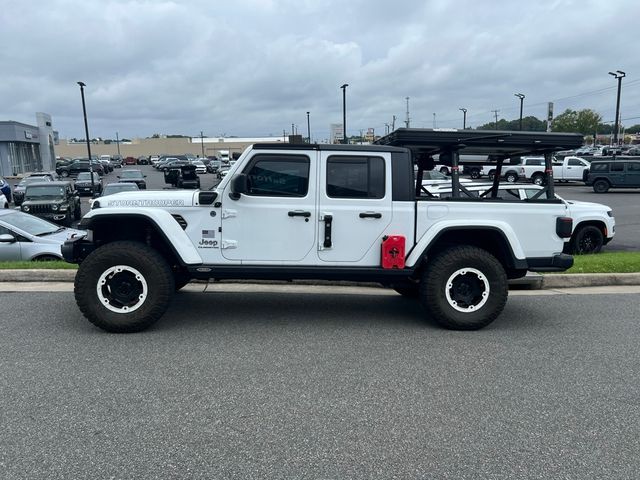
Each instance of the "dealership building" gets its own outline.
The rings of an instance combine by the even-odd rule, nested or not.
[[[37,125],[30,125],[14,121],[0,121],[0,176],[13,176],[29,172],[55,170],[55,157],[54,146],[57,142],[57,132],[53,131],[51,116],[45,113],[37,112],[36,117]]]

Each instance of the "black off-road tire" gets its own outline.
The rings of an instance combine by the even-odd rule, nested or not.
[[[141,331],[156,323],[168,308],[175,290],[174,276],[168,264],[158,252],[142,243],[130,241],[117,241],[105,245],[95,250],[80,264],[74,285],[74,292],[77,304],[81,311],[90,322],[104,330],[115,333],[128,333]],[[119,303],[122,299],[118,294],[131,296],[131,311],[125,311],[125,302]],[[124,271],[113,273],[111,277],[107,275],[110,269],[124,267]],[[99,280],[106,275],[108,280],[98,291]],[[142,278],[139,280],[137,274],[133,270],[138,271]],[[120,311],[112,311],[107,305]]]
[[[588,226],[579,227],[574,233],[571,240],[572,252],[574,254],[595,254],[600,252],[604,242],[604,237],[602,232],[598,227],[591,225],[586,225]]]
[[[593,188],[594,192],[599,193],[605,193],[609,190],[610,186],[609,182],[607,180],[599,179],[600,180],[596,180],[593,184]]]
[[[471,246],[455,246],[441,252],[428,263],[423,273],[420,285],[420,300],[429,317],[443,327],[458,330],[475,330],[485,327],[498,317],[505,305],[508,295],[508,282],[504,268],[496,258],[485,250]]]

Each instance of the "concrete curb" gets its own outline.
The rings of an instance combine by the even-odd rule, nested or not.
[[[511,289],[545,289],[579,287],[604,286],[640,285],[640,273],[589,274],[543,274],[530,273],[523,278],[510,281]],[[0,282],[73,282],[77,270],[18,269],[16,270],[0,270]],[[374,283],[344,282],[314,281],[294,281],[295,284],[318,285],[343,285],[378,286]],[[253,281],[249,283],[290,283],[288,282],[260,282]]]

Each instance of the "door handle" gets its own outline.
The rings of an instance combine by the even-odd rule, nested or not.
[[[382,214],[378,212],[362,212],[359,214],[359,218],[373,218],[378,219],[382,218]]]
[[[289,211],[288,214],[289,217],[294,217],[299,216],[307,218],[311,216],[311,212],[299,210],[295,210],[297,211]]]

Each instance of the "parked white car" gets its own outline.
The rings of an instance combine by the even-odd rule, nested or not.
[[[612,240],[615,234],[615,219],[611,207],[599,203],[567,200],[556,194],[557,198],[565,202],[569,211],[569,215],[573,220],[573,226],[571,238],[567,240],[565,244],[564,253],[581,254],[597,253]],[[506,199],[531,200],[542,190],[542,186],[529,183],[499,184],[499,197]],[[491,193],[492,184],[482,183],[475,183],[464,187],[474,195],[489,197]],[[440,185],[431,189],[430,193],[435,196],[445,196],[451,193],[451,186]]]
[[[451,177],[446,175],[442,173],[438,170],[434,169],[435,170],[425,171],[423,173],[423,177],[422,184],[423,190],[426,190],[430,192],[432,188],[444,185],[448,185],[450,187],[452,182]],[[473,182],[472,180],[465,178],[459,178],[460,183],[466,185]]]
[[[9,210],[0,210],[0,261],[62,260],[61,245],[67,240],[79,236],[87,235],[85,231],[62,227],[32,215],[11,209]]]

